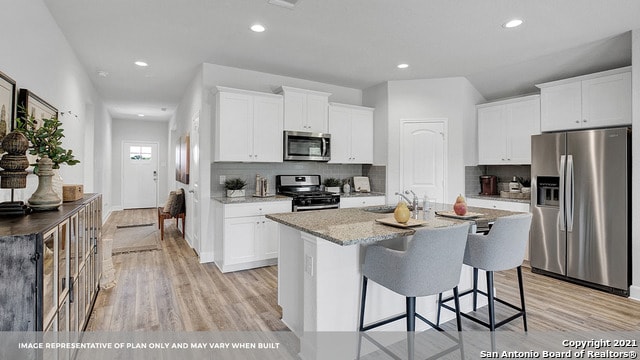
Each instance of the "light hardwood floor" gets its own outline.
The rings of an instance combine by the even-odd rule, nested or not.
[[[114,256],[113,261],[116,272],[117,286],[100,291],[87,328],[88,331],[177,331],[242,330],[249,331],[288,330],[280,320],[280,310],[277,304],[277,270],[275,266],[224,274],[212,263],[200,264],[196,254],[182,238],[173,221],[166,222],[165,235],[161,250],[129,253]],[[524,267],[525,292],[529,330],[555,330],[572,331],[595,330],[640,330],[640,302],[532,273]],[[115,224],[130,224],[156,222],[155,210],[130,210],[113,214],[104,226],[106,236],[115,228]],[[517,280],[515,270],[496,273],[495,279],[498,297],[518,304]],[[522,320],[515,320],[499,329],[522,331]],[[463,329],[478,329],[478,325],[463,319]],[[502,316],[509,311],[498,305],[498,315]]]

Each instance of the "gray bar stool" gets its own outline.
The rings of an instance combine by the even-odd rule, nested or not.
[[[438,294],[453,289],[458,330],[461,331],[461,321],[459,307],[457,286],[459,282],[469,227],[469,222],[448,227],[417,230],[409,242],[405,251],[395,250],[374,244],[367,247],[362,272],[363,272],[362,293],[359,330],[364,331],[405,318],[407,322],[407,331],[411,332],[415,331],[415,318],[417,317],[432,327],[438,330],[442,329],[416,312],[416,297]],[[365,326],[364,319],[367,286],[368,278],[397,293],[406,297],[406,313],[392,318],[376,322]]]
[[[462,316],[486,327],[493,331],[497,328],[517,318],[522,316],[525,333],[527,329],[526,314],[521,266],[524,259],[532,217],[532,213],[527,213],[498,218],[487,235],[476,234],[469,234],[464,257],[464,264],[473,267],[473,288],[462,293],[458,296],[473,294],[473,310],[477,311],[477,293],[484,295],[488,297],[488,323],[463,312]],[[495,297],[493,291],[494,285],[493,272],[506,270],[517,268],[520,297],[520,308]],[[517,311],[517,313],[497,323],[495,319],[495,308],[494,301],[499,302]],[[486,270],[487,288],[486,293],[477,289],[478,269]],[[439,324],[440,307],[453,311],[457,311],[444,303],[452,300],[459,301],[452,297],[442,300],[442,293],[439,296],[437,320]]]

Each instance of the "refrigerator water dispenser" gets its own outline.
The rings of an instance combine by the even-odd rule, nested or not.
[[[559,207],[559,202],[560,178],[552,176],[537,176],[537,206],[544,206]]]

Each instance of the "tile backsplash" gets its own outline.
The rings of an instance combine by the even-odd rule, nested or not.
[[[514,176],[530,179],[531,177],[531,165],[481,165],[477,166],[465,166],[465,194],[479,194],[480,190],[479,175],[495,175],[498,179],[498,183],[507,183],[511,181]]]
[[[227,180],[228,178],[238,177],[247,181],[247,195],[254,194],[256,174],[268,178],[268,193],[275,193],[275,175],[296,175],[301,174],[316,175],[320,175],[322,179],[329,177],[344,179],[355,176],[370,176],[372,191],[380,192],[384,192],[385,186],[385,181],[386,167],[382,166],[339,164],[332,164],[321,162],[292,162],[288,161],[281,163],[225,163],[223,162],[211,164],[211,192],[213,196],[224,196],[225,192],[224,185],[220,183],[220,176],[225,176]]]

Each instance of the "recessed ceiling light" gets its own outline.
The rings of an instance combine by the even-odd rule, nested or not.
[[[264,32],[266,29],[263,25],[259,24],[255,24],[250,27],[250,28],[252,31],[260,33],[260,32]]]
[[[397,68],[402,69],[408,68],[409,66],[408,64],[404,63],[397,65]]]
[[[134,64],[141,67],[145,67],[149,65],[146,62],[142,61],[136,61]]]
[[[139,115],[138,113],[138,117],[144,117],[145,115],[140,113]]]
[[[502,25],[505,28],[514,28],[520,26],[523,22],[523,20],[519,19],[513,19],[507,22]]]

